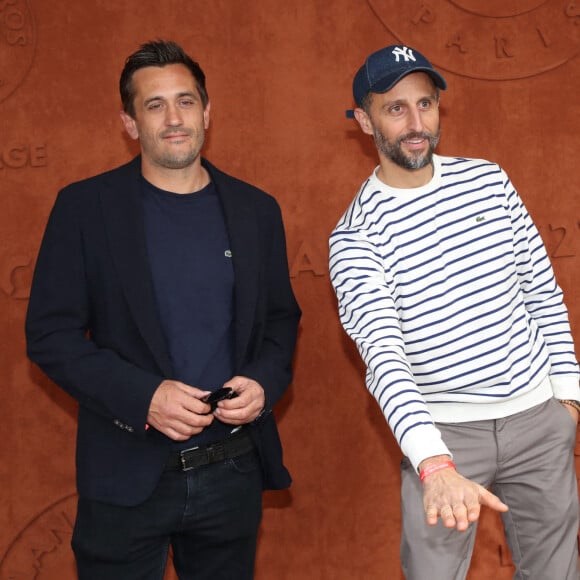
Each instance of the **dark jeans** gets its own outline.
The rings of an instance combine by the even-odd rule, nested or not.
[[[152,496],[143,504],[133,507],[116,506],[80,498],[72,543],[80,580],[162,580],[167,562],[169,546],[172,545],[174,565],[180,580],[247,580],[253,579],[257,534],[262,512],[262,487],[260,467],[255,451],[236,458],[200,467],[187,472],[166,469]]]

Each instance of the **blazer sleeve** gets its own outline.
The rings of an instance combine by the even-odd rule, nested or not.
[[[136,365],[113,348],[98,345],[92,337],[95,294],[101,289],[90,289],[91,281],[87,273],[86,230],[94,208],[80,190],[71,186],[60,192],[51,212],[37,259],[26,320],[27,354],[49,377],[77,400],[79,404],[135,433],[145,433],[145,424],[150,402],[154,392],[163,379],[157,372]],[[100,277],[106,277],[108,272],[100,272]]]
[[[301,312],[294,295],[290,282],[285,235],[280,208],[273,198],[267,195],[266,211],[261,211],[259,221],[260,229],[264,234],[262,241],[262,250],[264,265],[262,273],[261,298],[258,303],[259,312],[254,330],[254,336],[249,349],[250,353],[240,374],[254,379],[264,388],[266,401],[263,414],[268,414],[284,393],[292,379],[292,362]]]

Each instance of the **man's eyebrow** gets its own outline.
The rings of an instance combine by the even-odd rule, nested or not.
[[[396,105],[400,105],[405,104],[409,102],[408,99],[400,98],[402,99],[396,99],[388,101],[384,103],[383,102],[382,108],[386,108],[389,107]]]
[[[197,94],[195,92],[191,91],[185,91],[180,93],[179,94],[178,92],[177,97],[180,98],[185,96],[194,98],[198,98]]]
[[[162,101],[167,100],[166,96],[157,95],[148,98],[144,100],[144,105],[147,105],[155,101]],[[188,97],[197,98],[196,92],[191,91],[183,91],[176,95],[177,98]]]
[[[398,99],[394,99],[383,104],[383,107],[389,107],[395,105],[402,105],[411,102],[409,98],[402,98]],[[437,98],[436,92],[431,94],[426,94],[418,98],[416,102],[420,102],[427,99],[430,100],[436,100]]]
[[[152,102],[160,100],[164,100],[164,98],[160,96],[153,96],[144,100],[144,105],[147,105],[151,103]]]
[[[410,101],[410,99],[406,98],[401,98],[397,99],[394,99],[390,101],[386,102],[389,104],[402,104],[406,103]]]

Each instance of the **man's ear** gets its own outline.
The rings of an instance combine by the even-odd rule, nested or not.
[[[212,103],[208,102],[204,110],[203,116],[204,120],[204,127],[206,131],[209,128],[210,122],[210,114],[211,104]]]
[[[137,140],[139,137],[139,133],[134,119],[124,111],[120,111],[120,116],[125,129],[128,134],[132,139]]]
[[[363,109],[359,108],[354,108],[354,114],[355,118],[359,124],[363,132],[370,135],[374,134],[372,123],[369,116]]]

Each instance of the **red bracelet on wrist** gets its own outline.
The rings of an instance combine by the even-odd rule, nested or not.
[[[419,474],[421,482],[423,482],[425,478],[434,473],[443,469],[450,468],[456,469],[455,464],[450,460],[437,464],[431,465],[423,469],[421,469]]]

